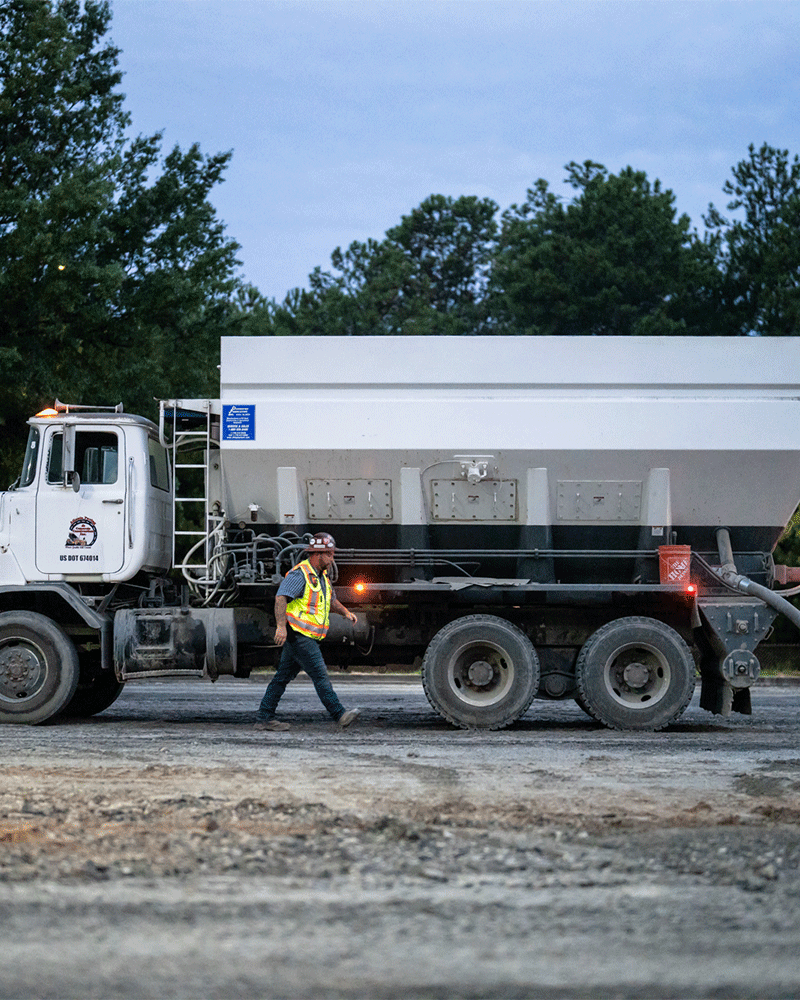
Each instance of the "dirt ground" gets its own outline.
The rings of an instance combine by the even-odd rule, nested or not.
[[[678,725],[655,735],[604,731],[570,703],[535,702],[525,720],[503,732],[477,733],[454,730],[432,713],[415,681],[333,677],[342,700],[364,710],[357,726],[343,732],[326,719],[310,685],[295,682],[280,705],[289,733],[256,733],[251,722],[264,682],[151,682],[129,685],[118,702],[96,719],[37,727],[3,727],[0,779],[0,998],[400,998],[798,997],[800,989],[800,686],[755,688],[753,717],[713,718],[693,704]]]

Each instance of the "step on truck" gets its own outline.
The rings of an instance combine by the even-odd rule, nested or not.
[[[716,714],[751,713],[751,689],[760,671],[757,652],[779,612],[800,623],[791,595],[792,572],[774,562],[773,551],[800,499],[800,342],[790,338],[475,337],[222,338],[219,399],[163,399],[156,422],[109,407],[57,404],[32,417],[21,476],[0,498],[0,721],[26,723],[94,714],[111,705],[126,683],[160,677],[247,677],[253,668],[275,665],[273,597],[284,574],[301,560],[310,534],[327,530],[337,539],[336,588],[343,603],[358,613],[355,625],[333,616],[326,657],[334,667],[416,667],[432,707],[456,727],[497,730],[521,718],[537,699],[570,699],[608,728],[660,730],[682,715],[700,679],[700,706]]]

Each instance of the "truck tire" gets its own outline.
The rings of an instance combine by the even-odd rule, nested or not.
[[[451,622],[436,634],[427,649],[422,664],[423,685],[427,697],[433,708],[454,725],[467,729],[500,729],[519,719],[529,708],[539,685],[539,663],[535,650],[526,635],[514,625],[502,619],[487,615],[470,615]]]
[[[74,645],[61,628],[48,618],[35,612],[0,612],[0,721],[33,724],[43,722],[62,711],[74,696],[79,676],[78,658]]]
[[[695,663],[688,645],[674,629],[658,620],[644,617],[626,617],[608,623],[592,635],[581,650],[576,666],[577,690],[586,710],[601,723],[612,729],[656,731],[663,728],[676,720],[688,706],[695,688]]]
[[[594,716],[580,694],[576,693],[574,696],[574,701],[582,711],[596,721]]]
[[[116,701],[124,687],[124,683],[118,680],[113,670],[102,670],[94,664],[87,668],[81,663],[78,686],[72,698],[62,712],[66,716],[78,718],[87,718],[104,710]]]

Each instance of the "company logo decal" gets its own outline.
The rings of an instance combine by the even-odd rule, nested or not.
[[[248,441],[255,440],[255,404],[237,405],[223,405],[222,422],[222,441]]]
[[[78,517],[71,521],[67,540],[65,544],[67,548],[87,548],[92,546],[96,542],[98,533],[95,521],[87,517]]]

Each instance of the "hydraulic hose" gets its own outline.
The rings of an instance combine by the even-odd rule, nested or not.
[[[748,578],[738,573],[735,564],[728,528],[718,528],[716,534],[721,566],[714,570],[726,584],[746,594],[756,597],[790,620],[800,630],[800,610],[783,597],[768,588],[754,582]]]

